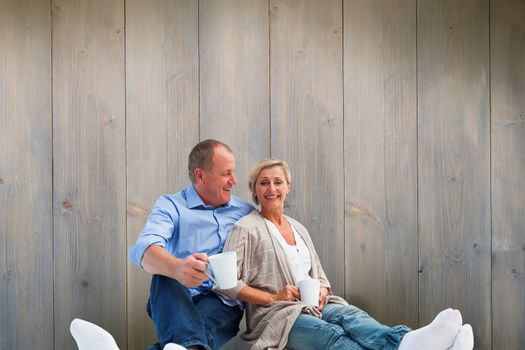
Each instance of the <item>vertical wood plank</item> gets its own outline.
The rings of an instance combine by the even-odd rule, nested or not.
[[[126,173],[125,163],[124,8],[124,1],[90,1],[54,0],[52,5],[53,17],[53,140],[54,192],[55,324],[55,349],[71,349],[76,346],[69,332],[69,323],[77,317],[96,323],[112,334],[121,348],[125,348],[126,340]]]
[[[288,161],[292,171],[292,190],[288,198],[289,214],[304,224],[309,230],[326,273],[336,294],[344,295],[344,208],[343,123],[342,32],[342,1],[328,1],[322,2],[310,0],[285,1],[271,0],[270,5],[270,20],[271,142],[271,155]]]
[[[525,4],[522,0],[491,1],[491,46],[492,156],[492,250],[493,257],[492,284],[492,323],[493,349],[525,349],[525,156]]]
[[[405,324],[415,327],[418,323],[418,258],[417,235],[417,148],[416,87],[416,0],[381,1],[347,0],[344,4],[344,26],[345,132],[345,235],[346,291],[352,303],[361,307],[382,322],[390,325]]]
[[[234,150],[236,161],[236,174],[239,182],[235,189],[235,194],[250,202],[251,196],[247,184],[249,170],[256,161],[270,156],[269,81],[268,5],[267,1],[251,0],[222,0],[220,1],[201,1],[199,9],[200,100],[200,133],[201,139],[213,138],[223,141]],[[247,344],[236,337],[229,342],[223,349],[228,350],[250,348]],[[245,329],[244,319],[241,323],[240,335]]]
[[[163,193],[176,193],[188,184],[187,160],[189,152],[199,139],[198,99],[198,2],[189,0],[157,0],[150,2],[135,0],[126,3],[126,50],[127,92],[126,96],[127,124],[127,166],[128,172],[127,231],[128,247],[134,244],[156,199]],[[151,275],[128,261],[128,349],[143,349],[158,341],[152,323],[145,308],[148,298]]]
[[[0,299],[0,349],[32,349],[37,344],[40,349],[53,349],[53,271],[52,248],[52,179],[51,156],[52,143],[51,124],[51,33],[50,6],[48,2],[25,0],[0,0]]]
[[[437,312],[446,307],[458,308],[462,312],[464,321],[472,324],[475,331],[476,349],[489,349],[491,345],[490,289],[491,283],[490,182],[489,77],[489,8],[487,0],[449,1],[434,1],[420,0],[418,4],[418,123],[419,171],[418,184],[420,260],[420,320],[422,324],[429,322]]]
[[[200,83],[200,123],[201,139],[213,138],[223,141],[233,148],[236,158],[237,175],[239,182],[235,192],[248,201],[251,197],[247,184],[249,171],[254,162],[270,155],[269,98],[269,82],[268,5],[266,1],[252,0],[222,0],[220,1],[201,1],[199,21]]]

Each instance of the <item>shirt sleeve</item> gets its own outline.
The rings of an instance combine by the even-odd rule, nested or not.
[[[128,258],[134,263],[142,267],[141,262],[143,256],[148,247],[154,244],[166,248],[170,239],[174,238],[173,236],[178,234],[177,230],[179,215],[173,203],[164,196],[157,200],[152,211],[148,217],[147,221],[134,246],[131,247],[128,252]]]

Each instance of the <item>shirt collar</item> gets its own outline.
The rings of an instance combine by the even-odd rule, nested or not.
[[[192,209],[198,207],[202,207],[206,208],[217,209],[213,207],[205,204],[196,190],[192,182],[186,189],[186,196],[187,208]],[[232,195],[232,196],[229,202],[219,208],[227,208],[232,207],[241,208],[241,206],[238,202],[237,198]]]

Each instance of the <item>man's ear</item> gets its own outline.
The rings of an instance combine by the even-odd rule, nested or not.
[[[196,183],[198,183],[204,181],[204,179],[205,175],[203,169],[199,168],[196,168],[194,172]]]

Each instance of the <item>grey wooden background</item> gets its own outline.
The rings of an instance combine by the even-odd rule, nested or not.
[[[144,349],[155,337],[145,310],[150,276],[127,261],[127,247],[133,244],[155,199],[162,193],[175,192],[187,184],[186,161],[189,150],[199,140],[211,137],[223,140],[235,149],[240,183],[236,192],[248,200],[247,171],[255,160],[269,156],[282,157],[292,165],[293,183],[289,211],[309,228],[335,292],[387,324],[425,325],[444,307],[459,308],[475,332],[476,349],[525,349],[525,3],[520,0],[318,0],[234,0],[209,1],[153,0],[0,0],[0,349],[76,349],[68,328],[72,318],[85,318],[109,330],[121,349]],[[227,349],[247,348],[238,338]]]

